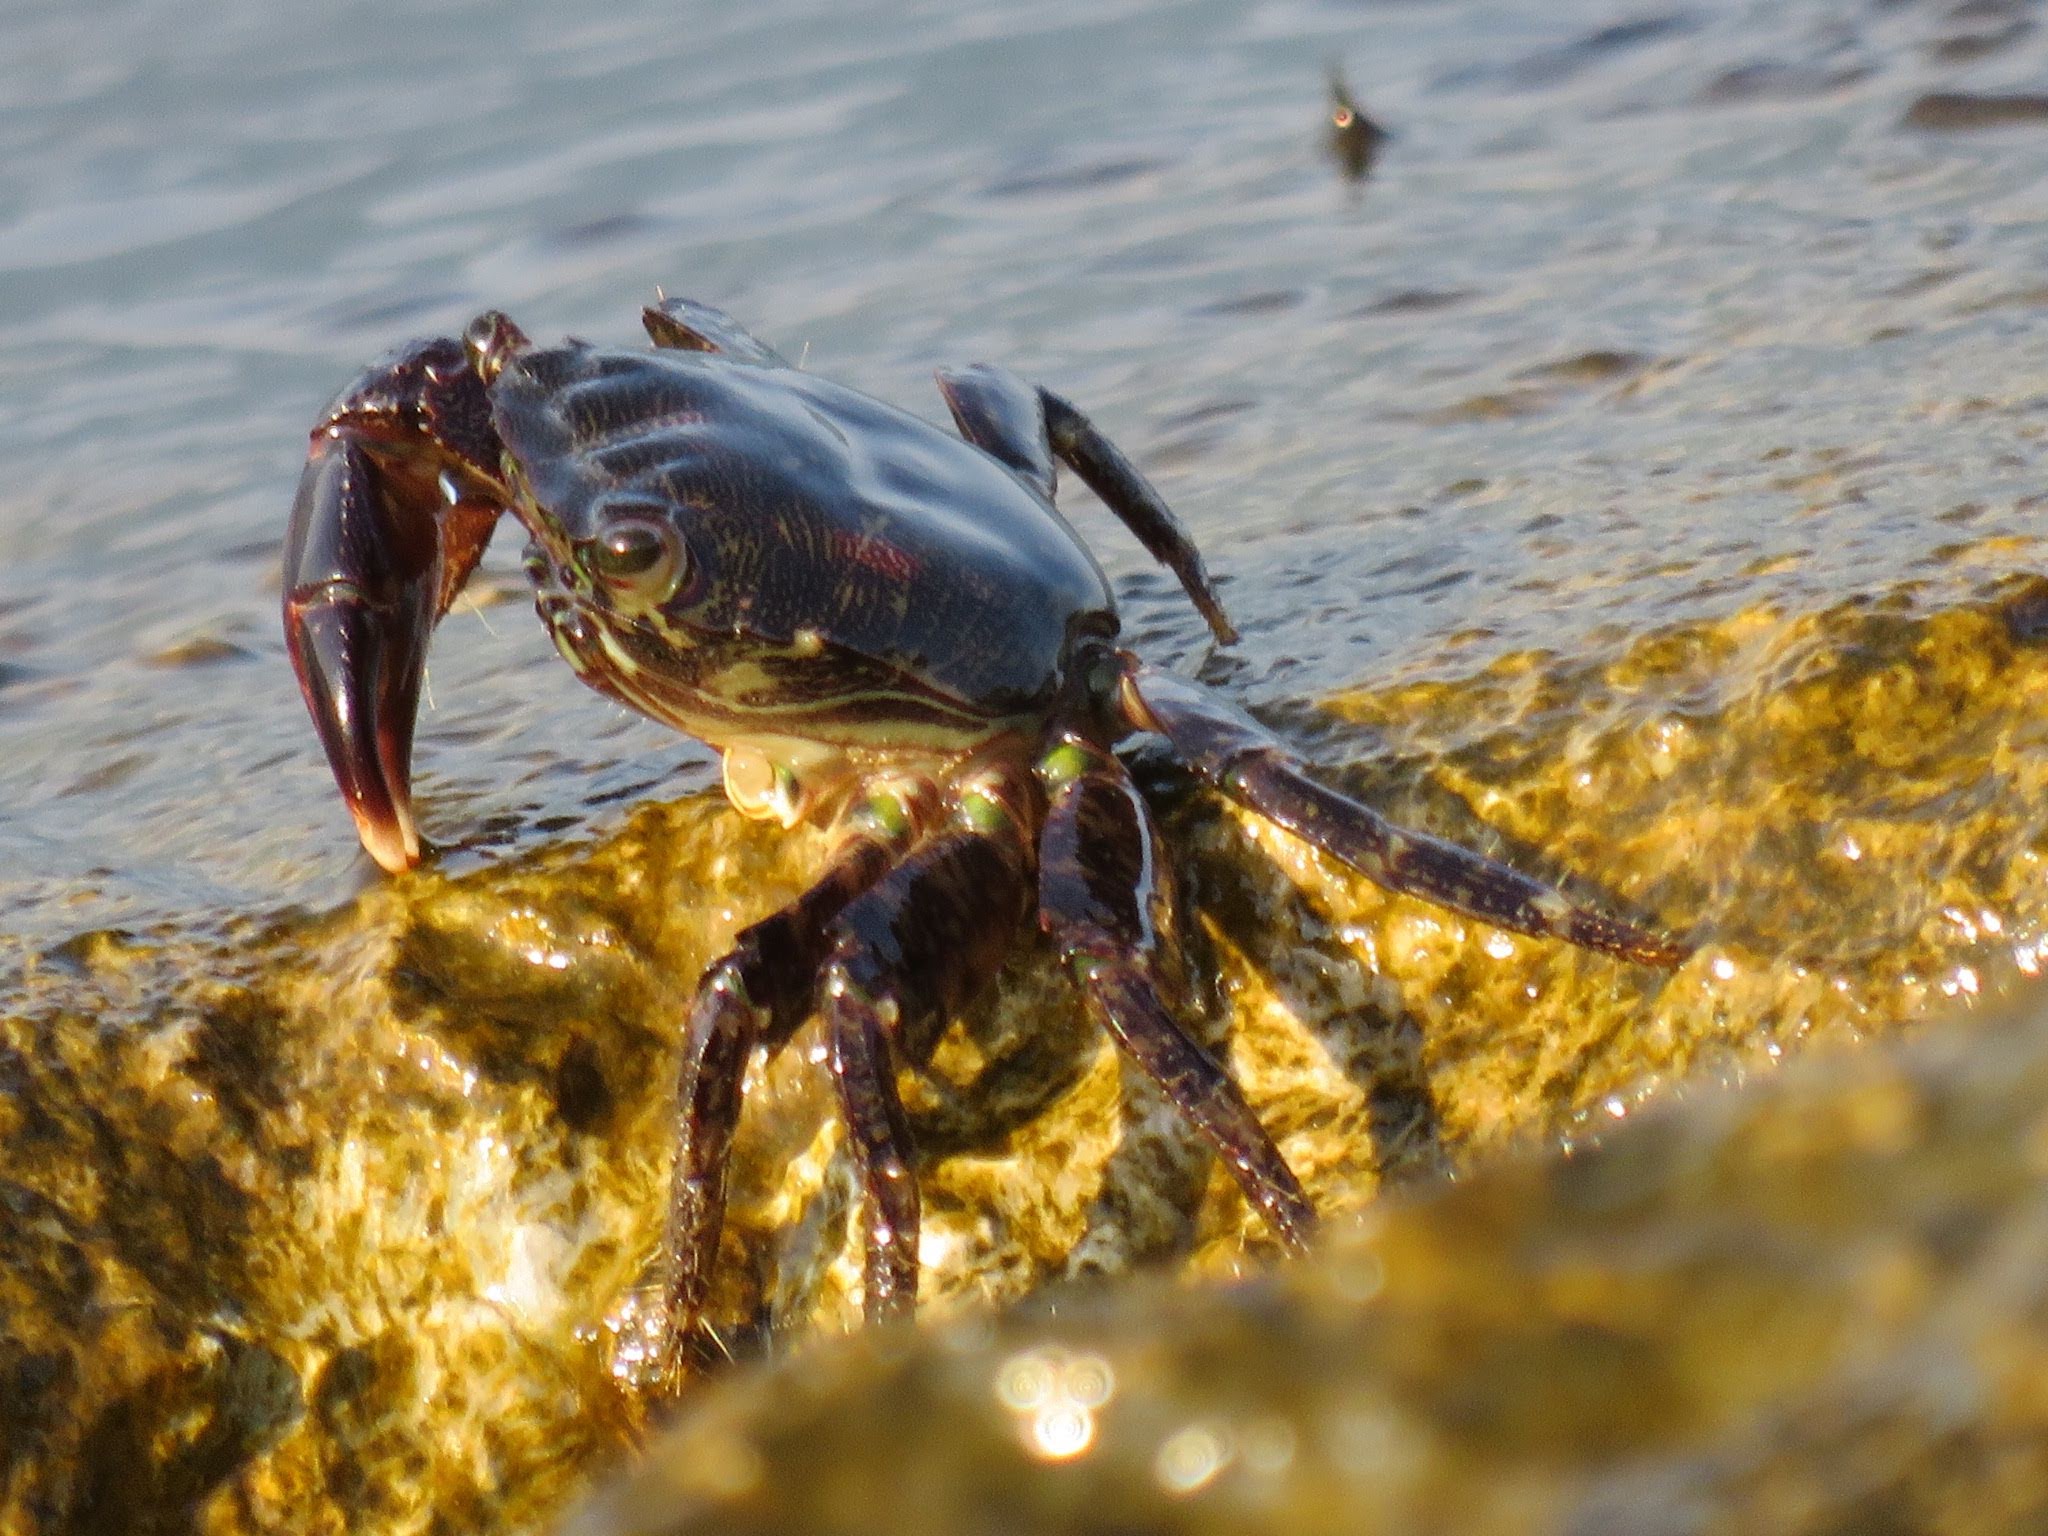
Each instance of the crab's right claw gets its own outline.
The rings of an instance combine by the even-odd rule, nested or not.
[[[422,846],[411,806],[410,756],[428,639],[437,615],[442,563],[434,512],[411,506],[358,438],[341,427],[316,435],[295,501],[285,544],[283,617],[288,646],[305,701],[366,851],[387,871],[401,872],[419,861]]]

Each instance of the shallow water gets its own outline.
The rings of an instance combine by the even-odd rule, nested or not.
[[[277,635],[275,553],[309,421],[357,365],[397,341],[501,304],[532,328],[622,339],[657,284],[720,304],[812,366],[939,416],[932,366],[996,358],[1069,391],[1149,468],[1210,551],[1247,642],[1211,674],[1282,713],[1364,679],[1462,673],[1520,645],[1567,648],[1760,603],[1790,608],[2027,561],[2042,397],[2040,124],[1935,132],[1907,122],[1924,93],[2024,88],[2048,63],[2033,6],[1762,4],[1633,10],[1589,0],[1553,6],[1130,3],[1077,6],[617,6],[582,22],[537,5],[283,11],[254,6],[11,6],[0,96],[0,929],[35,944],[90,928],[337,899],[365,876],[302,722]],[[435,659],[420,781],[430,831],[502,848],[613,820],[635,794],[707,784],[705,754],[576,690],[526,616],[508,549],[493,560],[508,606],[452,620]],[[1150,655],[1192,665],[1202,631],[1170,585],[1106,519],[1084,512]],[[1395,135],[1361,198],[1319,153],[1324,66],[1337,57]],[[1316,745],[1334,758],[1371,746],[1332,729]]]

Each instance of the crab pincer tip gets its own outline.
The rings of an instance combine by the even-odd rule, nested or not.
[[[286,637],[304,700],[364,849],[386,872],[401,873],[420,861],[421,842],[411,805],[409,757],[423,662],[417,619],[369,602],[346,585],[329,583],[306,595],[293,593],[286,603]]]
[[[363,809],[351,805],[361,845],[376,863],[388,873],[400,875],[417,864],[421,857],[421,845],[417,828],[409,814],[399,813],[387,818],[374,817]]]

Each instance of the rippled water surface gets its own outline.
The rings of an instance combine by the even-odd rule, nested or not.
[[[1522,645],[1578,649],[1759,604],[1798,610],[1919,580],[1945,591],[2030,562],[2048,344],[2048,183],[2040,102],[1944,106],[1932,93],[2020,93],[2048,79],[2048,39],[2030,3],[1274,3],[611,5],[588,17],[537,4],[318,7],[14,4],[0,84],[0,928],[37,944],[91,927],[337,900],[365,871],[300,713],[276,628],[276,549],[310,422],[330,393],[382,348],[502,305],[535,332],[623,340],[657,284],[722,305],[806,364],[937,417],[934,365],[999,359],[1074,396],[1148,468],[1206,545],[1247,641],[1208,674],[1302,726],[1311,701],[1376,679],[1465,674]],[[435,654],[420,787],[430,833],[520,846],[608,818],[644,790],[707,785],[707,754],[576,689],[525,611],[509,537],[477,613],[457,612]],[[1147,652],[1189,666],[1202,660],[1200,623],[1121,531],[1083,507]],[[1321,153],[1324,69],[1336,59],[1395,134],[1361,196]],[[1366,750],[1332,725],[1316,745],[1330,759]]]

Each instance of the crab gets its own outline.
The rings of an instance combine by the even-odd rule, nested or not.
[[[986,364],[938,373],[958,437],[858,391],[796,369],[720,311],[668,298],[642,312],[653,350],[535,344],[501,313],[482,313],[460,337],[415,341],[370,368],[338,395],[314,429],[285,544],[284,628],[303,694],[365,850],[394,874],[423,857],[410,786],[411,744],[428,640],[508,512],[523,526],[537,608],[563,658],[586,684],[721,751],[725,794],[743,816],[831,827],[836,851],[804,894],[746,928],[700,979],[684,1032],[657,1368],[673,1379],[700,1324],[723,1220],[727,1166],[748,1063],[818,1017],[862,1201],[863,1313],[872,1323],[915,1310],[920,1196],[896,1073],[994,970],[1020,927],[1039,927],[1095,1019],[1206,1139],[1283,1246],[1305,1248],[1317,1223],[1313,1205],[1229,1074],[1178,1023],[1163,986],[1173,884],[1151,815],[1118,747],[1155,735],[1203,782],[1376,882],[1498,926],[1668,968],[1690,946],[1574,901],[1550,886],[1455,844],[1400,827],[1314,779],[1281,740],[1229,703],[1123,649],[1109,580],[1054,502],[1057,464],[1069,466],[1179,582],[1221,645],[1237,639],[1197,548],[1155,489],[1089,419],[1060,396]]]

